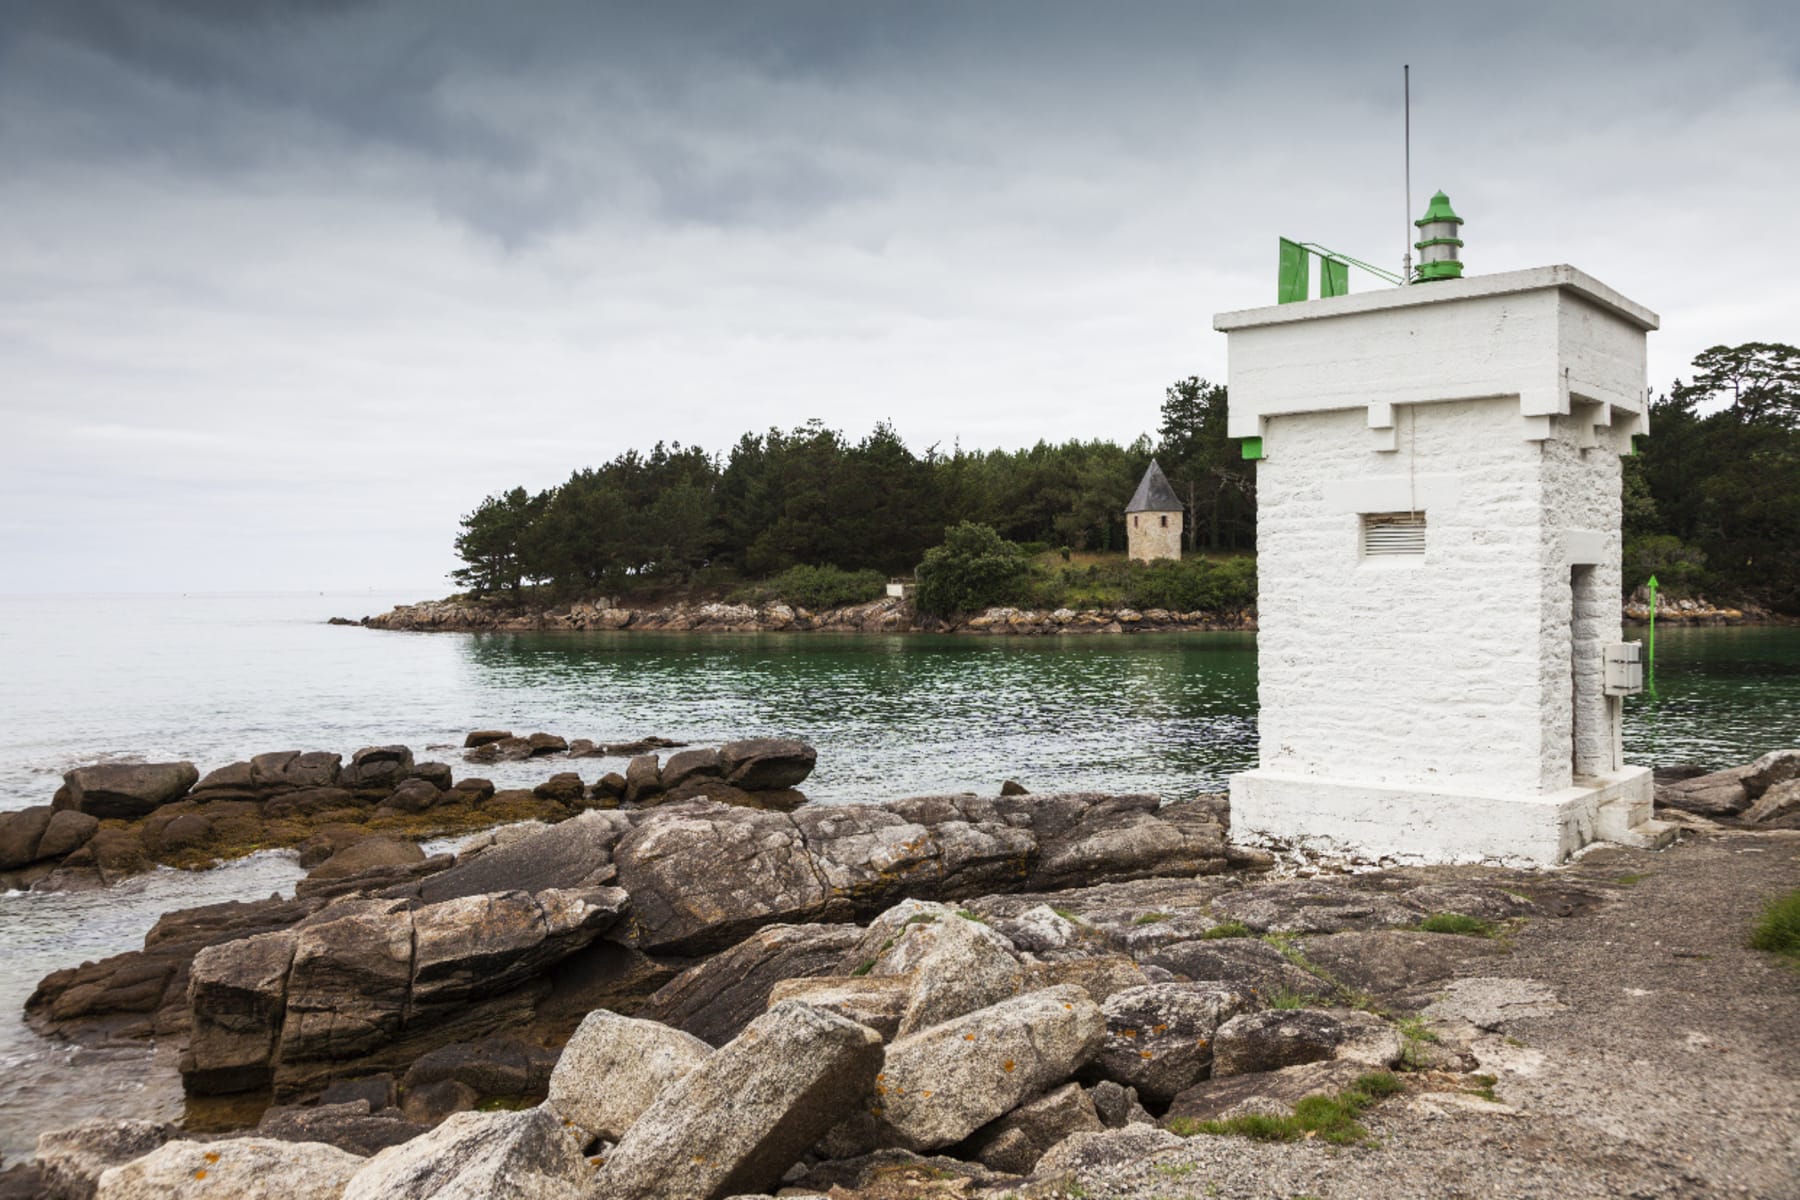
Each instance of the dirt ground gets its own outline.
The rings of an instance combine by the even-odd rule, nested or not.
[[[1495,1106],[1467,1095],[1433,1092],[1429,1076],[1407,1075],[1409,1093],[1380,1103],[1363,1118],[1377,1143],[1340,1149],[1314,1144],[1262,1144],[1235,1137],[1196,1136],[1174,1151],[1082,1178],[1074,1194],[1096,1197],[1315,1197],[1321,1200],[1440,1198],[1733,1197],[1800,1198],[1800,968],[1744,944],[1765,899],[1800,885],[1800,832],[1701,834],[1690,833],[1661,853],[1602,847],[1556,874],[1602,887],[1607,902],[1565,919],[1537,917],[1512,936],[1512,953],[1469,963],[1468,974],[1506,982],[1452,984],[1452,997],[1520,1000],[1471,1042],[1483,1070],[1496,1076]]]

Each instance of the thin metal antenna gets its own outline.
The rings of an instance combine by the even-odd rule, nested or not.
[[[1410,64],[1403,64],[1404,153],[1405,195],[1406,206],[1402,280],[1403,286],[1412,282],[1411,236],[1410,159]]]

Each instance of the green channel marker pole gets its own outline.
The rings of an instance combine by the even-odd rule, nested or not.
[[[1647,585],[1649,596],[1649,616],[1647,642],[1646,665],[1647,687],[1651,698],[1655,697],[1654,671],[1655,651],[1655,625],[1657,604],[1658,580],[1653,574],[1649,579]]]

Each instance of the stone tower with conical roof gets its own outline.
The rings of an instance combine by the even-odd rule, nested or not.
[[[1129,558],[1138,561],[1151,561],[1161,559],[1180,560],[1182,552],[1183,507],[1159,465],[1153,459],[1126,508]]]

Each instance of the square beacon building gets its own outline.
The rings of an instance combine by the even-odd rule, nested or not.
[[[1645,342],[1658,317],[1576,269],[1561,265],[1494,275],[1439,279],[1376,293],[1335,296],[1216,316],[1214,326],[1229,336],[1229,432],[1258,463],[1260,765],[1231,779],[1233,831],[1405,861],[1556,864],[1593,839],[1648,845],[1667,832],[1651,819],[1652,775],[1622,759],[1621,703],[1642,677],[1636,643],[1621,643],[1621,458],[1647,429]]]

